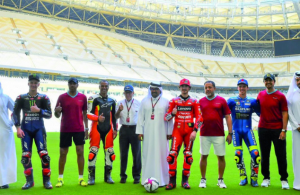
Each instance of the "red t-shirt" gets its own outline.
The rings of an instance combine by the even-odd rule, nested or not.
[[[217,95],[214,99],[210,100],[205,97],[199,100],[200,104],[200,106],[203,118],[203,124],[200,131],[200,136],[225,136],[224,132],[223,119],[225,115],[227,115],[231,114],[231,112],[229,108],[225,99]]]
[[[282,112],[284,111],[288,111],[287,101],[285,95],[279,91],[276,91],[270,94],[268,94],[266,90],[259,92],[257,99],[259,102],[261,113],[258,127],[260,128],[275,129],[282,129],[283,127],[282,116]]]
[[[80,132],[84,131],[83,120],[83,111],[87,111],[87,99],[85,95],[80,93],[78,93],[76,97],[72,97],[67,93],[63,93],[65,94],[60,95],[57,101],[56,108],[60,102],[62,109],[61,127],[60,130],[62,132]]]

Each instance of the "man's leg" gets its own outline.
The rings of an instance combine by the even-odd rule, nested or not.
[[[218,161],[218,176],[219,174],[218,182],[218,186],[221,188],[227,188],[227,187],[224,182],[223,179],[224,172],[226,164],[225,159],[225,152],[226,154],[225,145],[225,136],[216,136],[211,138],[212,142],[213,142],[214,150],[215,155],[217,155]]]
[[[84,187],[88,185],[83,179],[84,165],[84,152],[85,136],[85,132],[83,131],[84,132],[79,132],[73,133],[73,140],[76,146],[77,160],[79,176],[79,185],[83,186]]]
[[[235,156],[234,158],[236,162],[238,168],[240,172],[240,181],[239,185],[242,186],[246,185],[248,183],[247,178],[245,166],[243,156],[243,151],[242,142],[243,132],[241,131],[233,130],[233,141],[235,152]]]
[[[28,189],[34,186],[33,173],[32,165],[31,160],[32,152],[31,154],[32,148],[32,144],[33,138],[32,133],[25,130],[23,130],[25,135],[23,139],[22,137],[21,143],[22,141],[22,158],[21,163],[23,164],[24,170],[24,174],[26,178],[26,182],[23,186],[22,188],[23,190]]]
[[[202,178],[202,179],[206,179],[206,175],[207,161],[208,156],[210,151],[211,143],[211,137],[207,136],[200,136],[200,151],[201,155],[200,162],[200,170]]]
[[[56,185],[56,187],[62,187],[63,183],[63,176],[66,160],[66,159],[68,152],[69,148],[72,144],[72,133],[67,133],[61,132],[60,135],[60,148],[59,165],[59,176],[58,181]]]
[[[287,169],[287,163],[286,146],[286,140],[280,140],[279,138],[281,131],[282,133],[281,129],[277,130],[273,130],[273,134],[272,139],[274,146],[276,156],[277,160],[279,173],[281,177],[280,180],[283,181],[287,181],[288,176]]]
[[[255,137],[252,130],[250,128],[247,133],[244,137],[245,142],[249,150],[251,157],[251,185],[254,187],[258,187],[257,178],[258,178],[259,164],[261,162],[261,158],[259,155],[259,153]]]
[[[111,128],[107,134],[102,136],[101,134],[101,136],[104,144],[103,144],[105,152],[105,157],[104,178],[105,182],[110,184],[114,184],[114,182],[111,177],[112,166],[113,162],[115,159],[115,155],[113,147],[113,129]]]
[[[270,179],[269,162],[271,146],[271,134],[270,129],[259,128],[258,131],[260,147],[261,155],[261,172],[264,177],[264,181],[265,179],[269,180]]]
[[[170,150],[168,158],[167,156],[167,161],[169,164],[169,174],[170,178],[169,183],[166,187],[166,190],[170,190],[175,188],[176,186],[177,165],[177,157],[179,153],[181,145],[182,145],[183,139],[182,135],[180,133],[179,129],[176,128],[177,124],[175,122],[175,127],[173,131],[172,138],[171,150]]]
[[[136,129],[136,127],[132,127],[132,129],[130,129],[130,141],[133,158],[133,162],[132,173],[134,180],[134,184],[136,184],[140,183],[141,167],[141,143],[138,139],[138,135],[135,133]]]
[[[120,171],[121,183],[125,183],[127,178],[126,172],[128,159],[129,141],[129,136],[131,136],[130,129],[130,128],[121,126],[119,134],[119,138],[120,156],[120,161],[121,159],[120,166]]]
[[[190,141],[190,136],[193,131],[193,129],[191,129],[191,132],[184,136],[184,161],[183,165],[182,180],[182,186],[186,189],[190,189],[190,186],[188,182],[188,179],[190,175],[190,170],[193,160],[192,155],[193,141]]]
[[[48,154],[47,147],[46,136],[46,132],[44,128],[37,131],[34,138],[38,151],[39,155],[41,159],[42,165],[43,171],[42,169],[43,180],[43,184],[46,189],[51,189],[53,188],[50,180],[51,171],[50,166],[50,158]]]
[[[219,179],[222,179],[224,174],[225,166],[226,166],[225,157],[223,156],[217,156],[218,160],[218,171]]]
[[[88,171],[89,173],[88,178],[88,185],[94,185],[95,183],[95,166],[99,149],[100,143],[100,134],[97,129],[97,122],[92,122],[92,125],[91,130],[89,135],[90,141],[90,150],[88,158]]]

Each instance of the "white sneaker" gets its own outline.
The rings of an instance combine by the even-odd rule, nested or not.
[[[200,188],[206,188],[206,179],[202,178],[199,185]]]
[[[287,181],[281,181],[282,187],[282,189],[289,189],[289,185]]]
[[[227,187],[224,182],[223,179],[218,179],[218,184],[217,185],[221,188],[227,188]]]
[[[263,187],[268,187],[270,184],[270,179],[264,179],[261,185]]]

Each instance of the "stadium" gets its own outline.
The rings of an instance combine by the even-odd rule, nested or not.
[[[59,95],[68,91],[67,81],[71,77],[76,77],[79,81],[78,91],[88,96],[99,93],[99,79],[107,79],[110,84],[109,95],[118,100],[123,99],[123,87],[130,83],[135,89],[135,98],[141,100],[146,94],[150,82],[157,81],[162,84],[165,96],[170,99],[179,95],[178,85],[181,79],[186,78],[190,80],[192,85],[190,95],[198,99],[205,96],[203,88],[204,81],[211,80],[216,83],[217,94],[227,99],[238,94],[237,81],[242,78],[247,79],[249,83],[248,95],[255,98],[260,91],[264,90],[263,76],[267,73],[273,73],[276,77],[276,89],[286,94],[294,73],[300,70],[300,52],[299,47],[287,52],[288,48],[300,43],[300,4],[298,0],[152,0],[0,0],[0,80],[5,94],[14,99],[19,95],[28,92],[28,75],[35,73],[41,78],[40,93],[48,94],[53,108]],[[200,177],[199,164],[199,135],[194,144],[195,157],[191,172],[191,193],[224,194],[245,192],[263,194],[280,194],[281,190],[275,155],[271,154],[271,173],[273,184],[267,189],[238,186],[239,177],[234,158],[234,150],[232,145],[226,147],[226,155],[227,165],[224,177],[228,184],[226,191],[217,188],[215,184],[217,179],[217,163],[212,150],[208,168],[208,189],[198,189]],[[146,193],[142,187],[131,184],[122,185],[116,182],[115,186],[108,185],[98,179],[97,185],[83,189],[76,183],[77,169],[75,151],[68,156],[65,187],[46,192],[42,186],[40,171],[40,160],[37,154],[33,155],[33,166],[35,170],[36,186],[22,194],[43,194],[61,193],[68,194],[90,193],[113,194],[136,194]],[[58,175],[59,137],[60,120],[54,117],[44,122],[48,133],[48,148],[51,159],[52,172],[51,181],[55,183]],[[21,160],[21,141],[15,136],[18,161],[18,181],[3,194],[21,194],[20,189],[25,180]],[[287,150],[289,181],[291,186],[293,181],[291,133],[287,132]],[[119,161],[117,157],[114,165],[113,178],[119,181]],[[173,191],[157,190],[161,194],[187,193],[179,188]],[[254,131],[257,127],[259,117],[255,115],[252,119]],[[88,142],[85,147],[85,155],[88,155]],[[250,156],[245,154],[245,159],[248,164]],[[128,172],[130,171],[131,162],[129,157]],[[119,147],[117,138],[114,147]],[[260,173],[259,182],[263,179]],[[291,190],[287,193],[298,193]],[[181,156],[178,161],[183,162]],[[87,177],[86,170],[83,177]],[[103,165],[98,162],[98,167]],[[100,159],[105,157],[101,154]]]

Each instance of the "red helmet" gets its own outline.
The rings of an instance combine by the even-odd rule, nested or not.
[[[187,86],[191,87],[190,82],[189,80],[184,78],[184,80],[183,78],[180,82],[180,86],[183,85],[189,85]]]

